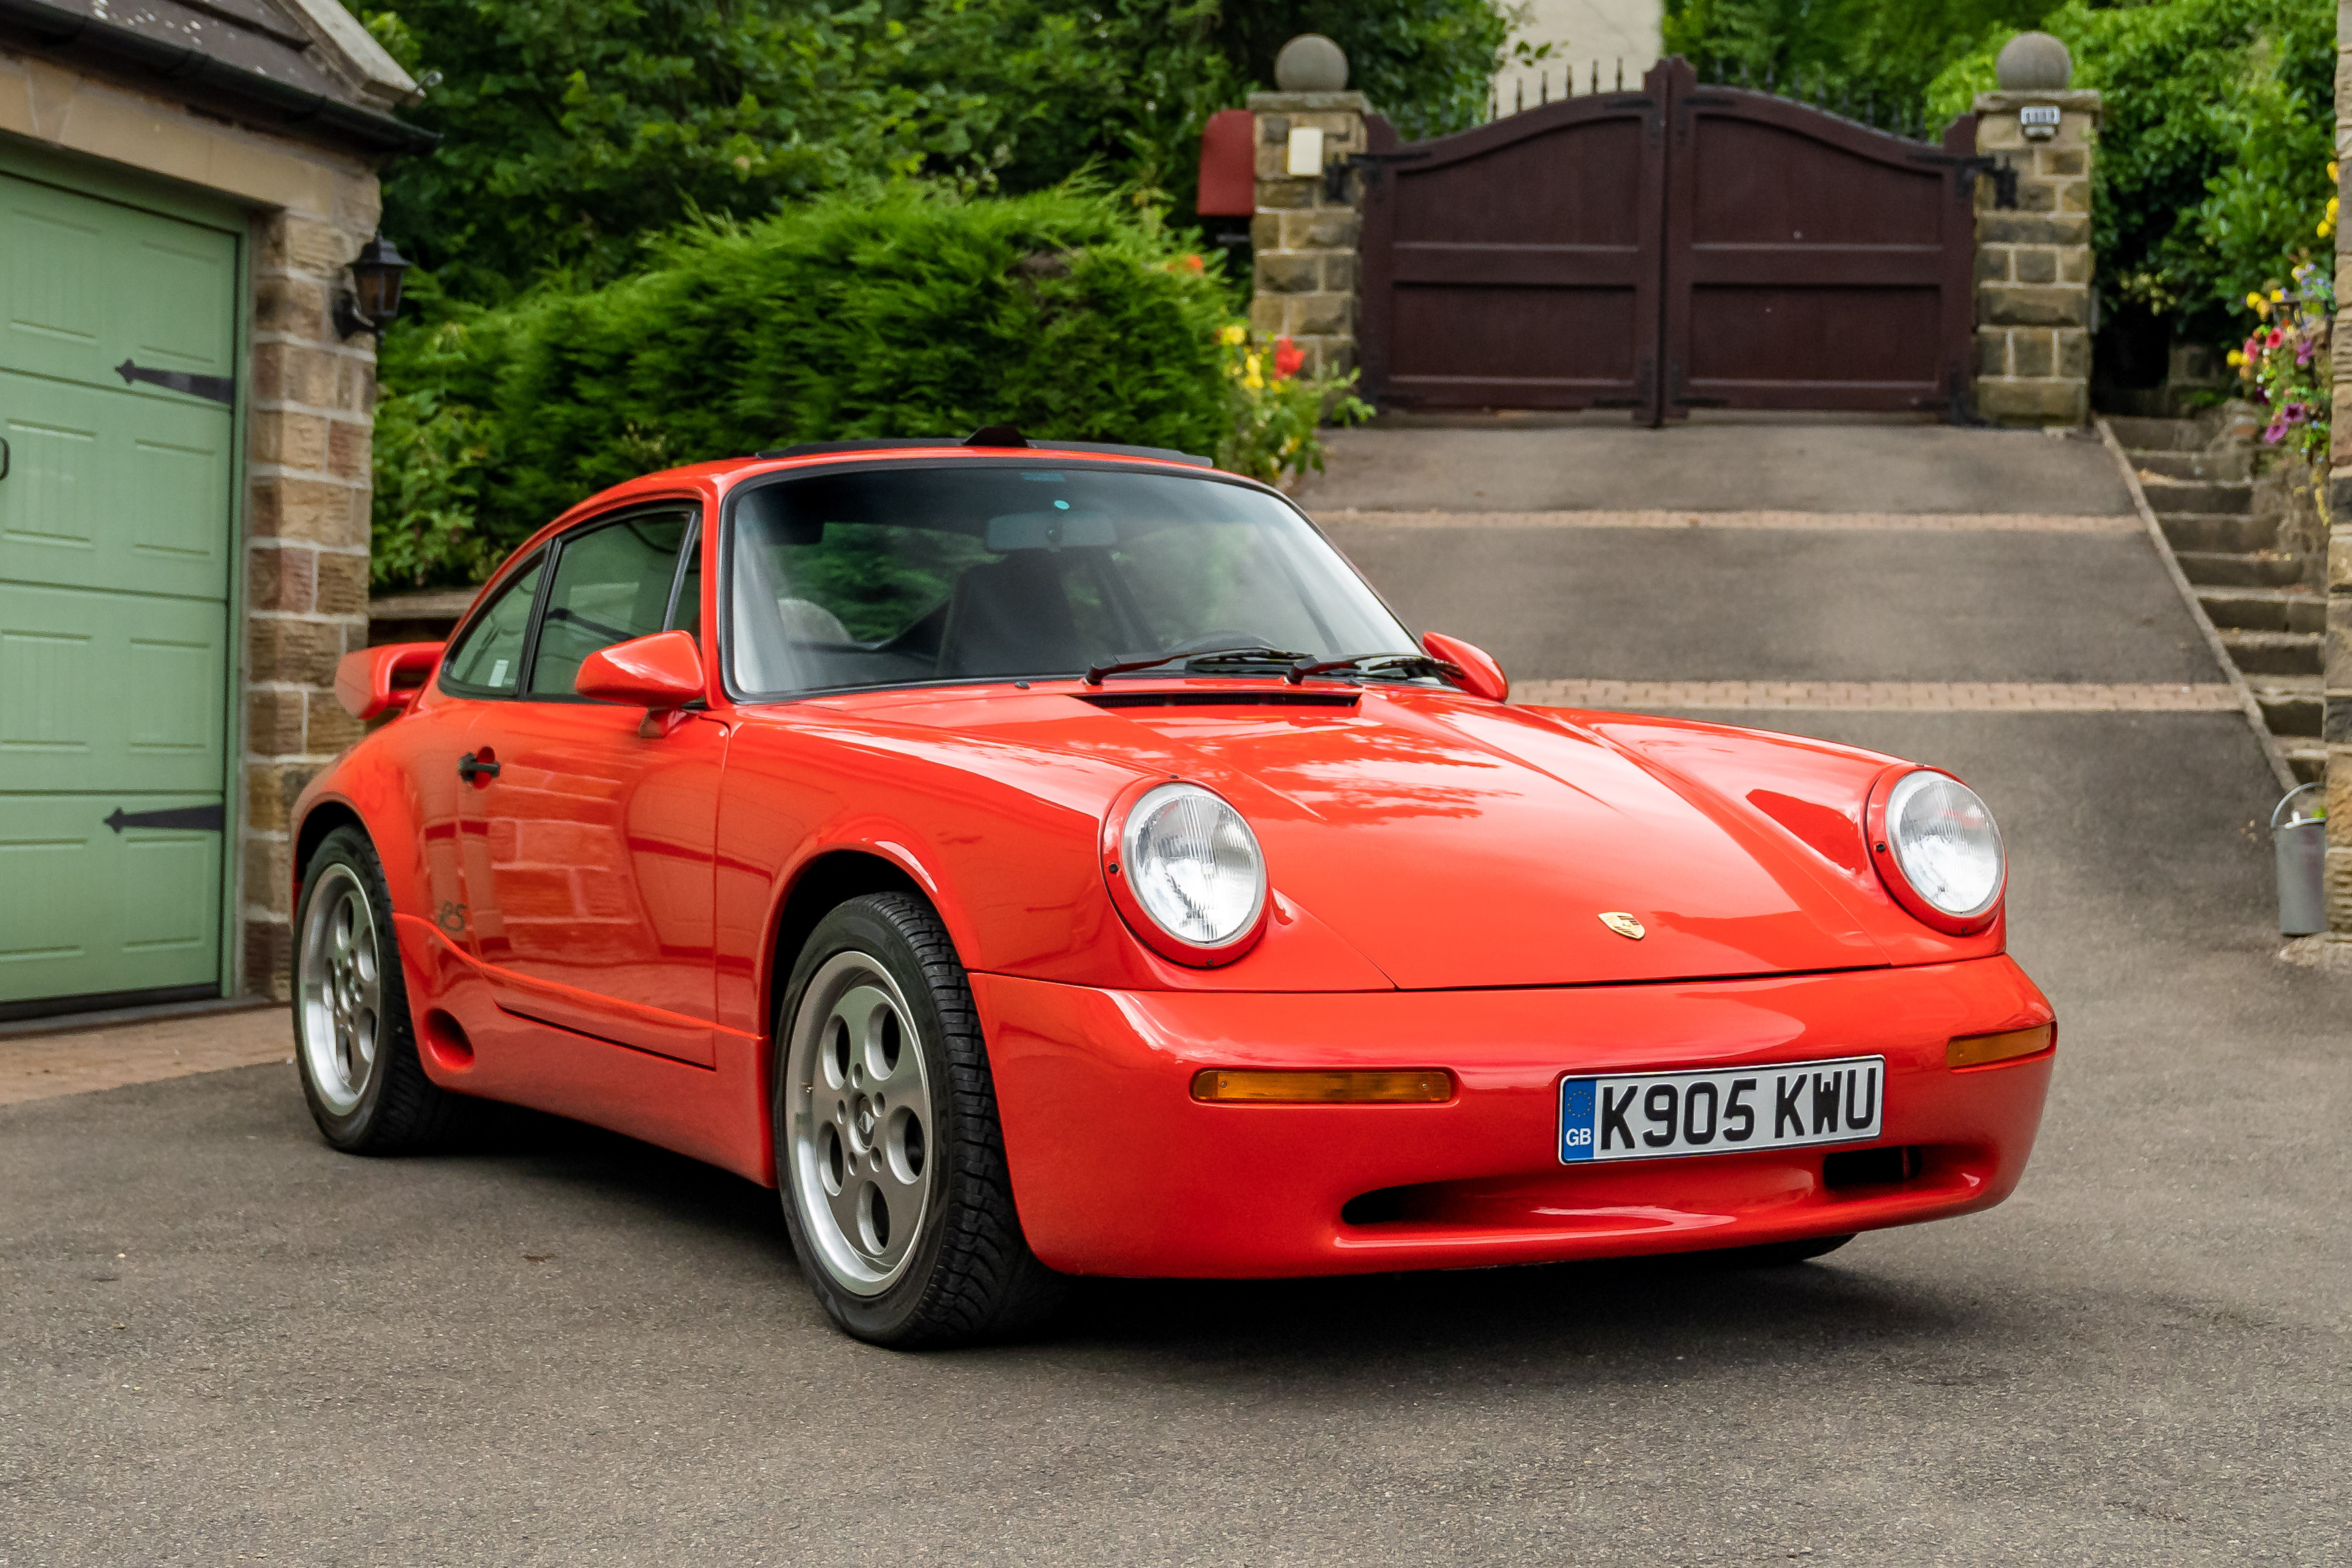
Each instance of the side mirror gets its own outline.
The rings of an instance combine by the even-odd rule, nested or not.
[[[1497,702],[1508,701],[1509,683],[1500,664],[1484,651],[1464,641],[1432,632],[1423,635],[1423,649],[1432,657],[1460,671],[1459,685],[1468,693]]]
[[[334,684],[338,702],[352,716],[363,722],[404,709],[438,664],[446,644],[439,643],[407,643],[373,647],[344,655],[338,663]]]
[[[604,702],[642,706],[656,712],[674,710],[706,695],[701,653],[691,633],[671,630],[610,645],[590,654],[579,664],[574,689],[583,695]]]

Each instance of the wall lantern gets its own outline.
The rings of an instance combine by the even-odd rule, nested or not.
[[[355,287],[338,296],[334,321],[341,335],[346,339],[362,331],[380,335],[396,318],[400,305],[404,276],[410,264],[379,233],[363,245],[350,267]]]
[[[2060,127],[2061,110],[2055,105],[2029,105],[2020,109],[2019,115],[2023,135],[2030,141],[2047,141],[2055,137]]]

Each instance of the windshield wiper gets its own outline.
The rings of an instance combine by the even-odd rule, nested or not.
[[[1299,685],[1307,677],[1345,670],[1367,674],[1391,666],[1407,674],[1445,674],[1448,666],[1422,653],[1364,653],[1328,661],[1302,657],[1290,664],[1284,676],[1287,684]]]
[[[1158,667],[1182,659],[1189,668],[1195,664],[1240,662],[1271,664],[1286,664],[1308,657],[1295,651],[1281,650],[1264,645],[1253,644],[1229,648],[1202,650],[1184,649],[1135,659],[1099,663],[1089,666],[1084,677],[1087,685],[1098,685],[1107,675]]]

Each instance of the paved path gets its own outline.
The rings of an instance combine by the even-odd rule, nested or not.
[[[1668,1265],[1583,1267],[1293,1284],[1096,1286],[1054,1340],[968,1354],[897,1358],[833,1334],[795,1281],[769,1194],[627,1141],[520,1115],[450,1156],[385,1164],[333,1155],[311,1134],[289,1068],[271,1065],[0,1108],[0,1563],[1289,1564],[2347,1563],[2352,1248],[2340,1219],[2352,1113],[2352,978],[2276,964],[2263,836],[2270,779],[2237,714],[2116,705],[2063,711],[1870,703],[1709,715],[1839,737],[1951,765],[1992,800],[2014,853],[2013,946],[2063,1016],[2061,1068],[2043,1141],[2018,1197],[1984,1217],[1866,1237],[1820,1265],[1733,1278]],[[2218,678],[2143,539],[2122,528],[1385,527],[1359,520],[1336,531],[1413,617],[1495,648],[1521,680],[2157,690]],[[1891,509],[1906,464],[1952,515],[2114,517],[2097,450],[2032,437],[1871,430],[1851,439],[1873,494],[1811,497],[1794,470],[1722,507],[1724,476],[1769,474],[1784,429],[1740,442],[1706,425],[1627,442],[1612,431],[1528,432],[1475,455],[1523,511]],[[1423,462],[1377,439],[1358,434],[1333,486]]]

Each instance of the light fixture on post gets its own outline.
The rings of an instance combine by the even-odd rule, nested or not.
[[[397,316],[400,304],[404,275],[410,265],[380,233],[364,244],[350,266],[355,287],[338,296],[334,315],[335,326],[344,339],[363,331],[380,336]]]

